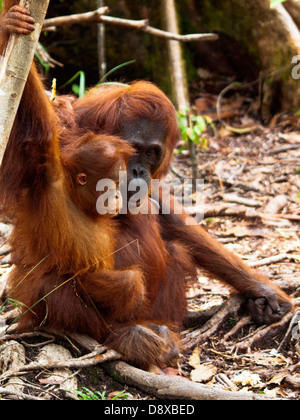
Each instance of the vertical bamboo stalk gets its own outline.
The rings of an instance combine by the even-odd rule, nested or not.
[[[13,34],[8,41],[4,56],[1,62],[0,75],[0,164],[1,164],[5,150],[19,105],[31,66],[46,14],[50,0],[21,0],[19,4],[27,7],[30,11],[32,16],[35,20],[35,30],[29,35],[19,35]]]

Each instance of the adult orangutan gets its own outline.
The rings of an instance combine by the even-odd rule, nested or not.
[[[163,177],[167,172],[179,134],[175,109],[166,96],[154,84],[138,82],[131,85],[92,89],[85,98],[71,102],[65,98],[58,100],[54,112],[46,97],[36,70],[32,68],[3,161],[0,176],[1,183],[0,194],[4,207],[14,218],[15,228],[11,240],[15,267],[10,280],[14,298],[23,303],[23,316],[20,321],[20,328],[26,329],[43,324],[74,331],[85,332],[117,349],[129,360],[142,366],[152,363],[165,362],[177,353],[176,329],[180,328],[186,314],[185,289],[185,274],[195,276],[195,266],[206,269],[211,275],[229,284],[249,300],[249,310],[257,322],[272,322],[281,318],[292,306],[288,296],[267,278],[246,266],[240,259],[214,240],[199,226],[192,227],[185,224],[187,215],[176,215],[174,209],[177,203],[173,200],[171,214],[143,215],[121,214],[115,218],[99,215],[96,210],[97,199],[96,184],[105,174],[106,169],[113,180],[127,162],[128,181],[142,179],[149,183],[151,179]],[[2,49],[9,33],[29,34],[34,24],[26,9],[15,6],[16,1],[7,1],[2,20]]]
[[[19,331],[45,326],[86,333],[118,350],[128,360],[140,366],[167,361],[176,355],[178,349],[175,331],[185,315],[185,273],[196,274],[190,257],[184,247],[175,243],[169,244],[162,239],[156,215],[130,215],[122,222],[114,218],[121,205],[119,191],[113,188],[110,197],[111,209],[106,206],[107,214],[102,216],[97,210],[97,205],[102,193],[106,195],[111,193],[98,189],[98,182],[108,177],[118,188],[119,172],[125,171],[129,160],[135,153],[131,145],[116,136],[95,134],[90,130],[82,130],[72,123],[66,128],[60,107],[61,120],[57,117],[45,93],[43,85],[33,65],[28,78],[0,171],[0,190],[2,210],[13,218],[14,230],[10,239],[14,267],[9,280],[12,298],[20,302],[22,313],[18,325]],[[1,50],[10,32],[22,32],[31,25],[26,9],[14,6],[2,21]],[[70,123],[75,120],[72,110],[68,106]]]
[[[138,153],[130,158],[127,170],[129,180],[140,178],[150,184],[150,179],[159,179],[167,174],[175,146],[179,139],[179,135],[175,109],[166,96],[153,84],[145,82],[137,82],[129,86],[115,85],[106,88],[100,87],[92,89],[85,97],[77,100],[73,104],[75,115],[76,123],[82,131],[89,129],[96,133],[102,133],[117,135],[132,145]],[[248,299],[248,306],[254,320],[258,323],[271,323],[280,319],[291,307],[291,301],[287,295],[264,275],[251,269],[239,258],[215,240],[201,226],[189,226],[186,222],[189,217],[184,211],[178,216],[176,199],[171,197],[171,211],[167,214],[161,211],[159,221],[163,240],[185,246],[195,265],[206,270],[211,276],[228,284]],[[164,208],[160,196],[160,208]]]

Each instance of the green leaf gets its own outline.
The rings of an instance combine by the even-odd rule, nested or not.
[[[119,65],[114,68],[104,75],[101,79],[96,86],[100,85],[113,73],[119,70],[136,62],[136,60],[133,60],[126,62]]]
[[[191,127],[188,127],[187,132],[187,134],[190,140],[194,142],[195,141],[197,136],[196,135],[194,131]]]
[[[187,129],[188,125],[188,122],[186,117],[184,116],[180,116],[179,119],[179,127],[182,132],[184,130]]]
[[[187,141],[188,137],[187,128],[183,128],[181,131],[181,136],[183,141]]]
[[[285,0],[271,0],[271,5],[270,3],[271,8],[274,8],[279,4],[283,3]]]
[[[72,85],[73,92],[79,96],[80,98],[84,96],[85,92],[86,83],[86,79],[84,71],[78,71],[72,78],[59,88],[61,89],[71,84],[79,77],[79,85],[77,90],[76,85]]]
[[[80,92],[79,85],[75,84],[74,84],[72,86],[72,90],[75,95],[79,96],[79,90]]]
[[[202,133],[203,132],[207,129],[207,124],[205,118],[201,116],[197,116],[196,119],[197,127],[198,125],[200,129]]]

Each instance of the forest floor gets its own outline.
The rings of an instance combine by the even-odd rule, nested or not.
[[[284,117],[268,128],[259,127],[248,133],[236,135],[226,129],[212,131],[208,136],[208,148],[199,153],[199,174],[204,180],[205,218],[201,223],[214,237],[252,266],[262,270],[293,297],[297,307],[280,322],[271,326],[257,327],[249,318],[242,299],[235,296],[231,297],[229,289],[217,281],[208,279],[204,273],[199,273],[198,282],[189,285],[187,293],[190,315],[186,330],[182,333],[183,349],[178,364],[163,372],[154,368],[152,372],[163,377],[185,377],[188,383],[198,383],[217,390],[226,390],[235,394],[239,392],[286,399],[300,399],[300,264],[300,193],[300,137],[297,119]],[[141,386],[133,380],[121,385],[116,376],[108,375],[99,361],[99,352],[91,352],[92,347],[83,343],[75,337],[61,335],[54,332],[17,336],[11,333],[5,335],[4,328],[16,315],[16,309],[10,307],[0,317],[0,370],[0,399],[21,399],[26,398],[61,399],[79,398],[88,399],[157,399],[157,389]],[[189,178],[191,167],[189,157],[184,153],[176,156],[172,171],[166,182]],[[8,256],[4,256],[0,270],[0,296],[6,273],[10,268]],[[0,226],[4,244],[9,233],[5,224]],[[56,344],[54,356],[40,350]],[[26,371],[26,365],[33,362],[41,364]],[[48,363],[60,361],[54,370]],[[76,359],[77,363],[67,363]]]

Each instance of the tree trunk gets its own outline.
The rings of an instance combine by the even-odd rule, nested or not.
[[[105,28],[105,24],[101,23],[100,23],[96,26],[98,26],[98,54],[99,76],[101,80],[105,75],[107,71],[106,54],[106,45]],[[98,8],[106,6],[105,5],[105,0],[97,0],[97,6]]]
[[[185,65],[182,53],[182,45],[177,41],[169,40],[168,43],[169,54],[171,75],[173,84],[173,89],[178,110],[184,112],[190,108],[190,104],[188,91]],[[165,0],[163,3],[164,13],[166,25],[166,31],[179,34],[179,28],[177,15],[176,11],[175,0]],[[192,177],[195,185],[198,175],[198,170],[197,155],[195,143],[189,140],[189,144],[190,156],[192,164]]]
[[[0,73],[0,163],[1,163],[14,121],[30,69],[43,24],[50,0],[21,0],[19,4],[28,7],[36,23],[34,32],[30,35],[26,36],[16,35],[12,35],[9,40],[1,66]]]
[[[300,16],[300,5],[290,0],[286,7],[286,3],[280,4],[274,9],[270,9],[270,0],[204,0],[200,2],[193,0],[187,2],[181,3],[181,11],[189,9],[193,19],[191,31],[197,30],[217,32],[227,36],[229,43],[231,38],[237,41],[246,48],[256,64],[262,72],[262,75],[265,79],[265,86],[272,90],[273,84],[279,86],[276,99],[286,111],[291,110],[298,110],[300,106],[300,82],[292,78],[292,58],[300,53],[300,32],[295,22],[286,9],[298,11]]]

